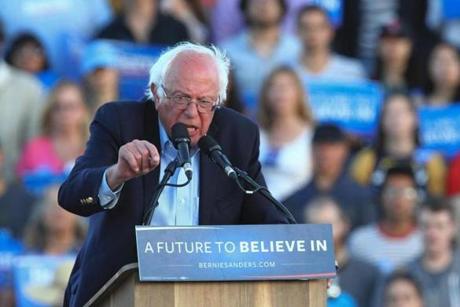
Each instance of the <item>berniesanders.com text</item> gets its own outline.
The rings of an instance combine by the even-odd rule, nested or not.
[[[273,261],[237,261],[233,262],[199,262],[197,266],[201,269],[223,269],[254,268],[271,268],[276,267],[276,263]]]

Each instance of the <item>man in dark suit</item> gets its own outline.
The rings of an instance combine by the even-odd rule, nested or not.
[[[191,139],[191,150],[194,175],[188,187],[165,190],[153,215],[152,225],[238,224],[249,223],[286,223],[287,219],[260,195],[247,196],[204,154],[197,149],[198,140],[207,133],[216,139],[235,166],[246,171],[260,183],[265,184],[258,161],[259,145],[259,134],[256,125],[234,111],[218,107],[225,99],[229,62],[218,50],[186,43],[175,47],[162,55],[152,67],[150,74],[150,99],[140,103],[109,103],[99,109],[91,126],[91,135],[84,155],[80,157],[66,182],[62,185],[59,195],[59,202],[62,207],[77,214],[90,217],[88,237],[79,254],[66,291],[65,306],[81,306],[91,298],[99,288],[125,264],[137,261],[135,243],[135,226],[140,224],[167,162],[175,158],[175,150],[170,143],[171,127],[178,122],[185,124]],[[178,174],[175,179],[180,182]]]

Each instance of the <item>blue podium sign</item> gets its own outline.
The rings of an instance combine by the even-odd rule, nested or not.
[[[318,279],[331,278],[335,276],[335,260],[332,236],[332,229],[330,225],[296,224],[298,225],[244,225],[163,227],[136,226],[137,251],[139,266],[140,281],[203,281],[234,280],[278,280],[301,279]]]

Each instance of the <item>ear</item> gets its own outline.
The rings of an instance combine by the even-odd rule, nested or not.
[[[160,100],[159,96],[157,92],[158,87],[153,83],[150,86],[150,90],[152,94],[152,99],[155,104],[155,108],[157,109],[160,102]]]

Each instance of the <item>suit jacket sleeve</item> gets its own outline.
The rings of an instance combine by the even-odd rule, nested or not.
[[[99,203],[98,194],[105,169],[110,166],[116,163],[118,158],[118,150],[120,146],[120,137],[121,133],[120,128],[111,123],[119,121],[119,115],[115,104],[106,104],[98,110],[90,127],[90,137],[83,155],[78,158],[74,167],[66,181],[64,182],[59,191],[58,199],[60,206],[69,211],[78,215],[85,216],[89,216],[93,214],[104,210]]]

